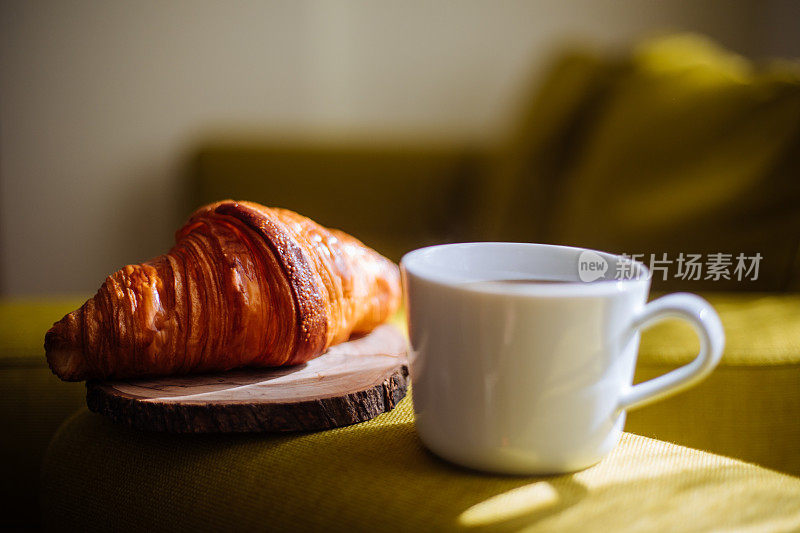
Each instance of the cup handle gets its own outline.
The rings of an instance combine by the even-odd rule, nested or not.
[[[725,338],[721,322],[716,312],[708,302],[697,295],[685,293],[676,293],[665,296],[647,304],[633,319],[631,330],[642,329],[666,318],[674,317],[684,319],[692,325],[700,340],[700,350],[696,358],[690,363],[653,379],[631,386],[623,392],[619,401],[619,410],[637,408],[667,397],[695,385],[709,374],[719,363],[724,348]]]

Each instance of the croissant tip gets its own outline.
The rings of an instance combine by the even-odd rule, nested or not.
[[[45,349],[47,362],[52,372],[58,377],[64,381],[82,381],[86,379],[83,361],[83,354],[78,350],[68,345],[58,330],[61,323],[58,323],[48,331],[45,337]]]

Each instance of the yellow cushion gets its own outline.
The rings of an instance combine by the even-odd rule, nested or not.
[[[717,294],[703,294],[718,309],[726,334],[726,346],[721,363],[708,379],[694,388],[668,399],[629,413],[626,425],[627,431],[739,458],[800,476],[800,346],[800,294],[777,295]],[[657,376],[688,362],[696,355],[699,346],[692,328],[681,321],[667,321],[656,326],[643,334],[636,373],[636,382]]]
[[[43,503],[45,526],[81,530],[117,529],[150,531],[241,530],[309,531],[356,530],[439,531],[443,530],[530,531],[670,531],[740,529],[786,531],[800,529],[800,480],[730,459],[628,434],[606,460],[584,472],[556,477],[501,477],[476,473],[446,464],[424,450],[415,432],[410,401],[407,397],[395,410],[366,423],[315,434],[293,435],[246,435],[176,436],[127,430],[83,409],[67,422],[50,445],[43,471]]]
[[[694,290],[800,290],[799,250],[800,236],[800,191],[796,183],[800,170],[800,66],[776,62],[760,68],[698,36],[678,35],[648,41],[623,58],[600,57],[590,52],[569,53],[548,74],[547,79],[503,165],[512,170],[496,175],[491,187],[503,191],[491,214],[511,213],[493,236],[500,239],[534,241],[583,246],[628,254],[666,254],[675,261],[680,253],[725,253],[763,256],[757,281],[713,281],[655,280],[654,285],[669,290],[680,286]]]

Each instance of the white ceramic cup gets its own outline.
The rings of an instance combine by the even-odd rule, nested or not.
[[[646,303],[650,283],[648,270],[640,263],[609,254],[570,247],[520,243],[465,243],[428,247],[405,254],[401,263],[406,297],[410,342],[410,364],[417,431],[425,445],[434,453],[454,463],[480,470],[516,474],[546,474],[576,471],[597,463],[620,441],[627,409],[641,406],[697,384],[718,364],[724,345],[724,332],[715,310],[697,295],[677,293]],[[700,338],[700,353],[690,364],[633,387],[632,382],[641,328],[667,317],[679,317],[691,323]],[[560,280],[568,283],[542,284],[510,284],[491,281],[515,279]],[[582,283],[588,273],[596,281]],[[627,279],[614,279],[623,270]]]

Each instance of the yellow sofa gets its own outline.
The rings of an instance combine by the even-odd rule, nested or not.
[[[507,147],[503,149],[482,192],[487,199],[481,225],[487,237],[508,240],[551,242],[661,258],[663,253],[675,261],[680,253],[763,255],[758,280],[684,280],[654,276],[654,288],[663,290],[762,291],[800,291],[800,180],[800,65],[780,61],[758,66],[723,50],[699,36],[679,35],[643,43],[625,57],[605,58],[584,50],[566,53],[555,62]]]
[[[64,523],[88,528],[86,517],[94,517],[101,528],[118,525],[155,527],[160,520],[161,529],[170,529],[190,505],[201,509],[200,518],[239,526],[253,520],[275,520],[279,511],[286,520],[316,520],[320,528],[328,514],[291,517],[287,507],[255,509],[265,496],[294,490],[288,470],[280,479],[288,485],[265,485],[265,478],[275,481],[274,462],[261,463],[264,449],[275,441],[267,436],[202,437],[141,435],[114,425],[85,410],[83,384],[61,382],[51,375],[43,359],[42,332],[61,315],[81,303],[77,298],[56,302],[49,300],[19,300],[0,303],[0,344],[3,348],[0,370],[3,391],[2,414],[15,438],[3,441],[5,456],[13,458],[4,479],[3,496],[14,512],[5,516],[5,525],[32,525],[38,521],[39,470],[45,449],[59,424],[78,409],[53,440],[43,474],[47,495],[43,508],[52,526]],[[800,296],[783,294],[704,294],[719,311],[729,338],[721,367],[699,387],[628,415],[626,431],[754,462],[797,475],[800,471],[798,448],[800,440],[800,349]],[[670,472],[656,491],[672,491],[685,482],[677,472],[700,462],[708,468],[693,471],[692,483],[702,486],[703,476],[720,471],[712,487],[729,483],[737,503],[751,491],[771,493],[774,484],[782,488],[788,481],[741,463],[629,435],[614,464],[618,465],[644,454],[637,476],[645,476],[654,461]],[[697,349],[694,333],[681,322],[667,322],[644,333],[635,379],[646,379],[684,363]],[[491,484],[476,492],[474,500],[467,497],[468,491],[459,492],[464,511],[479,503],[479,495],[491,500],[487,516],[515,517],[517,511],[492,510],[505,500],[504,493],[518,489],[508,497],[542,491],[545,502],[518,510],[532,521],[552,505],[551,489],[524,488],[538,480],[506,482],[494,477]],[[383,438],[373,425],[364,425],[366,435],[381,440],[379,445],[368,439],[358,446],[396,455],[391,443],[399,422],[403,428],[405,461],[428,464],[430,457],[419,452],[407,410],[397,419],[392,416]],[[237,486],[246,502],[227,506],[214,502],[221,487]],[[341,451],[331,469],[349,469],[348,460],[364,451]],[[677,525],[682,516],[675,510],[650,525]],[[243,506],[251,510],[242,523],[220,511],[224,506],[238,517]],[[330,441],[315,440],[321,451],[306,450],[306,454],[329,453]],[[227,453],[240,448],[245,440],[249,459]],[[441,471],[434,475],[442,485],[453,485]],[[631,483],[618,496],[628,498],[637,485]],[[721,491],[703,506],[731,496]],[[286,451],[295,449],[290,439],[279,438]],[[358,441],[359,426],[350,429],[352,443]],[[294,459],[276,452],[273,461]],[[262,473],[242,475],[242,467]],[[181,478],[178,486],[166,480],[170,477]],[[768,498],[784,499],[780,490]],[[468,476],[471,489],[479,482]],[[378,508],[389,502],[371,501]],[[730,513],[730,507],[723,505],[720,512]],[[760,481],[748,486],[751,477]],[[186,528],[198,522],[185,521]]]
[[[700,290],[719,310],[729,339],[721,365],[707,381],[691,391],[631,413],[625,430],[800,475],[800,295],[800,165],[800,79],[795,68],[779,63],[760,69],[695,36],[677,36],[646,43],[627,56],[603,57],[584,51],[571,51],[555,62],[506,144],[490,152],[449,145],[289,143],[266,139],[208,141],[199,149],[190,169],[186,203],[194,205],[230,196],[288,207],[353,233],[395,259],[412,247],[440,242],[493,239],[575,244],[625,253],[761,253],[764,257],[758,281],[653,280],[657,291]],[[151,529],[316,527],[332,529],[382,524],[389,529],[518,529],[524,526],[572,530],[588,523],[604,529],[705,529],[709,528],[798,529],[798,480],[738,461],[629,434],[610,460],[581,474],[543,480],[494,478],[453,469],[430,457],[418,447],[407,402],[375,422],[322,434],[297,436],[175,437],[130,432],[82,410],[63,425],[51,444],[43,469],[44,515],[50,527]],[[21,438],[3,446],[19,459],[1,495],[17,507],[9,520],[34,524],[35,466],[56,422],[80,403],[81,386],[59,384],[43,366],[41,339],[47,327],[63,310],[41,303],[10,302],[1,307],[5,317],[23,317],[2,330],[0,379],[11,394],[3,401],[4,419],[14,420]],[[682,324],[664,323],[643,335],[636,380],[647,379],[685,362],[696,351],[696,339]]]
[[[168,435],[128,430],[84,409],[71,418],[59,432],[49,450],[44,467],[43,519],[47,528],[86,531],[408,531],[578,531],[582,532],[699,531],[797,531],[800,527],[800,479],[727,458],[626,433],[618,447],[599,465],[575,474],[539,478],[493,476],[456,468],[426,452],[415,433],[410,398],[405,399],[391,412],[363,424],[317,433],[294,435]]]

